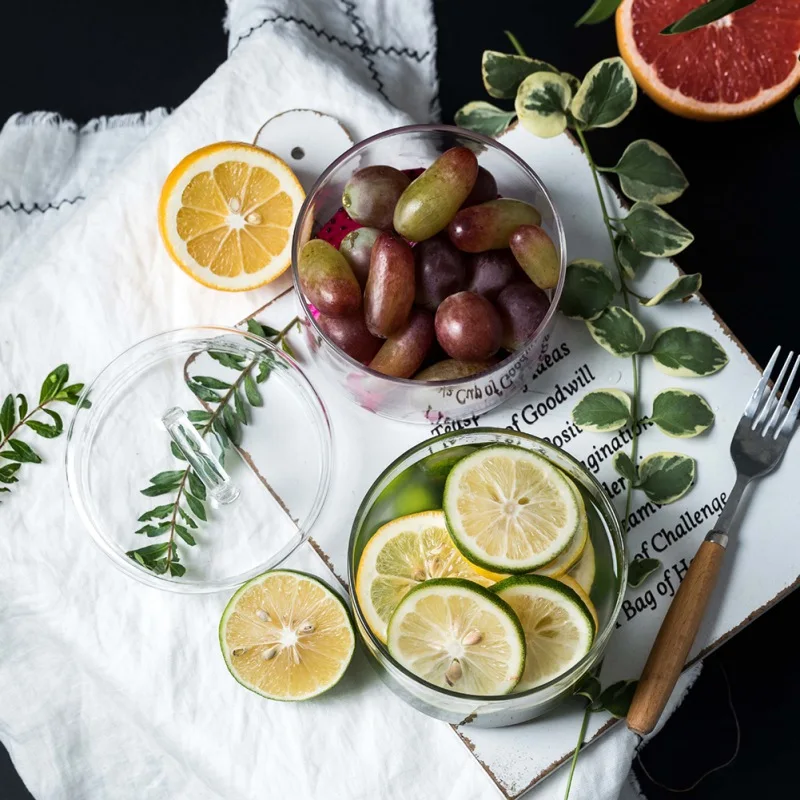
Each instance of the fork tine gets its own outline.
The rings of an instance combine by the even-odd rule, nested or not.
[[[781,385],[792,360],[794,354],[791,350],[778,376],[775,380],[766,401],[762,406],[758,414],[751,427],[754,430],[763,423],[771,411],[773,410],[775,397]]]
[[[780,428],[778,422],[784,412],[789,393],[798,370],[798,366],[800,366],[800,354],[795,360],[791,373],[785,383],[781,393],[781,399],[775,401],[775,409],[764,428],[762,435],[766,436],[774,424],[776,428],[776,436]]]
[[[753,418],[755,415],[767,385],[781,349],[779,345],[773,353],[746,406],[744,411],[743,416],[747,418]]]
[[[800,410],[800,390],[798,390],[790,407],[779,428],[777,428],[773,438],[776,438],[780,435],[790,436],[797,421]],[[800,356],[797,360],[800,361]],[[787,385],[787,392],[789,387]]]

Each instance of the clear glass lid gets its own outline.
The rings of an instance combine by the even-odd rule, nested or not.
[[[91,536],[120,569],[147,584],[182,592],[208,592],[232,587],[280,563],[304,541],[325,500],[330,478],[331,438],[328,416],[318,395],[293,359],[260,336],[227,328],[197,327],[163,333],[135,345],[109,364],[85,390],[90,406],[77,408],[68,436],[67,475],[73,500]]]

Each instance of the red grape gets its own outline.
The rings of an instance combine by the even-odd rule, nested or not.
[[[347,234],[339,246],[339,250],[348,262],[362,288],[366,285],[368,274],[371,254],[374,243],[381,231],[376,228],[362,227]]]
[[[469,277],[466,289],[478,293],[492,302],[504,287],[512,282],[525,276],[513,255],[509,250],[490,250],[485,252],[472,255],[469,262]]]
[[[439,305],[447,296],[463,289],[466,277],[466,267],[464,255],[454,247],[445,235],[437,236],[419,243],[413,250],[416,264],[416,289],[415,300],[416,304],[434,313]]]
[[[361,307],[362,296],[360,286],[348,263],[339,251],[321,239],[312,239],[305,244],[300,254],[298,268],[301,287],[309,301],[321,312],[329,316],[338,317],[350,316]]]
[[[410,182],[409,178],[402,172],[390,166],[374,165],[357,170],[348,181],[343,192],[342,203],[350,217],[363,225],[385,229],[391,229],[395,207],[398,200]]]
[[[436,336],[440,344],[450,357],[462,361],[478,361],[487,359],[494,355],[500,347],[502,332],[500,317],[490,302],[480,295],[473,292],[463,291],[448,297],[438,308],[435,319]]]
[[[432,315],[420,309],[413,309],[406,325],[386,340],[369,366],[375,371],[398,378],[410,378],[421,366],[434,340],[434,324]]]
[[[414,256],[408,243],[383,231],[377,238],[372,249],[369,273],[364,296],[366,326],[373,335],[385,338],[399,330],[406,323],[415,297],[415,274]]]
[[[541,216],[536,208],[525,202],[507,198],[501,198],[460,210],[448,225],[448,233],[453,244],[462,251],[475,253],[493,249],[499,249],[508,247],[511,235],[520,225],[541,223]]]
[[[537,225],[522,225],[515,230],[510,239],[510,247],[517,261],[533,282],[541,289],[551,289],[557,285],[560,272],[560,265],[559,258],[552,240],[542,228]]]
[[[329,317],[321,313],[316,321],[328,337],[336,346],[352,358],[364,364],[368,364],[379,350],[383,341],[370,333],[367,328],[362,313],[358,312],[354,316],[341,318]]]
[[[512,352],[518,349],[533,336],[544,318],[550,306],[550,301],[546,294],[531,282],[511,284],[502,291],[495,302],[502,324],[502,346]]]

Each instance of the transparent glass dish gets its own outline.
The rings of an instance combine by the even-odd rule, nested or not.
[[[418,710],[432,717],[454,724],[465,722],[478,727],[503,727],[527,721],[551,710],[572,694],[576,685],[600,660],[615,626],[625,593],[627,564],[623,532],[613,507],[599,483],[578,461],[564,451],[536,437],[503,429],[479,428],[471,431],[448,434],[427,440],[404,453],[379,476],[366,495],[354,519],[348,551],[348,581],[356,626],[373,664],[384,681],[394,693]],[[526,692],[499,696],[472,696],[442,689],[419,678],[395,661],[386,647],[370,630],[355,591],[357,567],[365,544],[381,525],[398,516],[434,508],[441,498],[446,472],[441,469],[442,459],[451,464],[460,454],[452,448],[464,447],[464,455],[469,449],[492,444],[506,444],[520,447],[542,456],[569,475],[582,492],[589,517],[590,533],[596,556],[596,575],[591,590],[591,598],[598,612],[599,627],[589,653],[569,670],[554,680]],[[432,473],[438,476],[427,487],[417,484],[399,508],[396,488],[413,484],[414,466],[433,463],[429,459],[440,459]]]
[[[544,184],[530,166],[512,151],[492,139],[457,127],[438,125],[417,125],[393,129],[362,141],[333,162],[318,179],[300,210],[292,245],[292,272],[311,351],[324,372],[352,401],[379,415],[398,420],[434,424],[446,418],[456,419],[484,412],[498,405],[519,391],[544,354],[547,333],[551,330],[564,281],[566,258],[566,243],[561,219]],[[299,283],[298,256],[302,248],[340,208],[343,189],[355,170],[371,165],[388,164],[399,169],[426,167],[442,153],[455,146],[467,146],[475,152],[479,163],[494,175],[501,195],[532,203],[542,214],[541,225],[553,241],[560,260],[560,278],[557,286],[550,292],[551,306],[538,328],[524,345],[488,371],[477,376],[451,381],[426,382],[389,377],[368,368],[341,351],[322,331],[304,297]]]
[[[331,433],[327,412],[317,394],[294,360],[259,336],[229,328],[195,327],[163,333],[138,343],[114,359],[84,391],[92,406],[76,410],[67,436],[66,469],[70,491],[78,512],[92,539],[117,568],[144,584],[177,592],[198,593],[230,589],[284,561],[307,537],[327,495],[331,468]],[[190,388],[197,376],[234,387],[241,397],[237,405],[231,394],[226,406],[245,415],[247,424],[236,425],[238,445],[211,427],[201,436],[190,421],[224,406],[198,397]],[[133,550],[175,539],[184,573],[179,575],[161,574],[145,567],[129,555]],[[186,481],[180,495],[172,492],[150,496],[142,494],[157,473],[185,470],[190,463],[206,491]],[[152,535],[138,530],[147,525],[169,524],[174,516],[197,542],[193,547],[173,532]],[[141,521],[142,514],[183,495],[179,508],[193,516],[197,527],[190,527],[180,511]],[[206,521],[199,517],[184,498],[189,490],[204,498]],[[257,393],[261,403],[245,401],[245,371],[253,378],[249,394]],[[231,390],[211,387],[224,400]]]

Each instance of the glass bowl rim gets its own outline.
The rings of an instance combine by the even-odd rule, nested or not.
[[[430,387],[456,387],[473,384],[476,378],[498,374],[506,367],[513,364],[521,350],[545,331],[555,315],[565,282],[567,252],[565,231],[560,214],[546,186],[537,173],[517,154],[505,145],[489,137],[457,126],[431,123],[394,127],[359,141],[329,164],[312,186],[301,207],[294,227],[291,252],[291,270],[294,289],[305,314],[316,335],[320,337],[351,367],[370,376],[401,386]],[[344,163],[371,144],[395,136],[411,133],[447,133],[471,140],[503,154],[517,164],[543,195],[552,212],[560,250],[559,277],[549,308],[534,332],[517,350],[482,373],[456,379],[436,381],[419,381],[412,378],[399,378],[383,374],[354,359],[338,347],[319,326],[315,317],[309,310],[300,286],[298,267],[298,255],[300,240],[314,197],[328,178]]]
[[[248,331],[225,326],[203,325],[192,325],[160,332],[138,341],[123,350],[104,366],[84,388],[77,403],[68,427],[64,457],[64,466],[69,494],[83,526],[99,549],[121,572],[145,585],[181,594],[206,594],[238,587],[267,570],[277,568],[308,538],[311,529],[318,518],[328,494],[331,478],[333,439],[330,415],[321,397],[296,360],[267,340]],[[81,456],[75,452],[76,445],[73,441],[82,404],[99,382],[139,349],[146,353],[148,349],[162,340],[168,345],[173,337],[178,337],[175,342],[188,342],[195,338],[203,338],[203,333],[219,335],[235,334],[259,346],[262,352],[267,351],[288,363],[295,379],[299,378],[301,383],[319,410],[323,441],[321,479],[313,504],[302,528],[265,561],[239,574],[222,579],[208,580],[172,580],[145,569],[122,553],[120,549],[105,533],[88,506],[81,483]]]
[[[573,456],[566,451],[532,434],[504,428],[480,427],[447,433],[425,439],[404,452],[390,463],[371,484],[358,508],[351,531],[347,554],[347,576],[352,607],[362,636],[366,635],[377,650],[392,666],[414,683],[432,692],[456,699],[483,704],[518,701],[546,691],[570,676],[577,674],[599,654],[607,645],[621,611],[627,588],[628,559],[627,546],[621,523],[612,503],[596,478]],[[592,485],[602,499],[601,504],[606,515],[614,523],[610,533],[619,557],[619,584],[612,613],[602,631],[596,633],[589,651],[568,670],[547,682],[523,692],[500,695],[476,695],[452,691],[427,682],[397,662],[389,652],[387,645],[380,641],[367,624],[355,590],[357,568],[354,564],[355,543],[357,536],[356,524],[363,519],[368,511],[368,501],[375,487],[392,471],[409,457],[432,444],[475,434],[489,434],[497,436],[518,436],[548,450],[555,451],[573,465]]]

